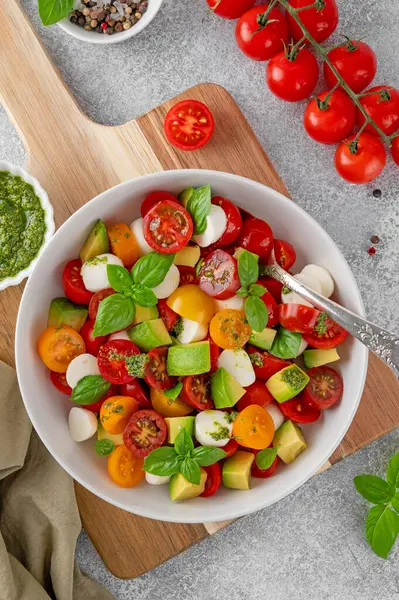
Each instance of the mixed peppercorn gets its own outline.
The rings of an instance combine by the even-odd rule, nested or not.
[[[70,21],[82,27],[86,30],[110,35],[128,30],[138,22],[147,9],[148,5],[148,0],[143,0],[139,1],[133,0],[110,0],[107,3],[102,0],[82,0],[80,9],[74,10],[70,15]]]

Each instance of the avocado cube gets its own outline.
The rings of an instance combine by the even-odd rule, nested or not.
[[[267,327],[261,332],[252,331],[249,339],[249,343],[261,349],[266,350],[270,350],[273,344],[274,339],[277,333],[277,331],[273,329]]]
[[[154,348],[159,346],[170,345],[172,341],[162,319],[158,318],[149,321],[145,321],[128,329],[127,333],[131,341],[135,343],[141,351],[148,352]]]
[[[194,192],[194,188],[190,187],[181,191],[178,196],[178,200],[182,203],[185,209],[186,207],[189,199],[193,193]]]
[[[123,443],[123,433],[113,434],[111,434],[107,432],[99,421],[97,432],[97,439],[100,440],[106,439],[111,441],[116,445],[114,446],[122,445]]]
[[[192,484],[185,479],[181,473],[177,473],[171,477],[169,487],[170,497],[172,501],[180,501],[198,497],[204,492],[207,475],[206,471],[200,467],[201,475],[199,484]]]
[[[177,252],[174,261],[175,265],[192,267],[193,269],[197,263],[200,258],[200,249],[198,245],[188,245],[183,248]]]
[[[133,321],[133,325],[139,324],[145,321],[157,319],[159,316],[159,314],[157,306],[145,307],[135,304],[135,316]]]
[[[88,315],[88,311],[86,307],[79,305],[73,303],[66,298],[56,298],[51,301],[49,311],[47,325],[49,327],[64,325],[70,326],[70,327],[79,332],[81,328],[86,320]]]
[[[94,225],[80,251],[80,258],[83,263],[92,258],[101,254],[108,253],[109,251],[109,241],[105,224],[99,218]]]
[[[273,375],[266,383],[267,388],[277,402],[282,403],[291,399],[301,392],[306,386],[310,378],[306,373],[295,364],[292,364]]]
[[[321,349],[305,350],[303,354],[305,367],[309,369],[315,367],[322,366],[339,360],[340,358],[335,347],[331,349]]]
[[[225,368],[221,367],[211,376],[211,394],[216,408],[233,407],[238,401],[247,392]]]
[[[223,480],[223,485],[228,488],[244,490],[249,490],[249,486],[251,467],[256,456],[251,452],[239,451],[235,452],[233,456],[232,456],[224,461],[222,476]]]
[[[191,436],[195,435],[194,434],[195,416],[186,416],[184,417],[166,417],[165,420],[167,426],[168,432],[168,437],[167,444],[174,444],[176,438],[182,429],[186,429]]]
[[[272,443],[274,447],[278,447],[277,454],[284,463],[288,464],[294,461],[299,454],[307,448],[307,444],[300,428],[296,423],[288,420],[281,425],[276,432]]]
[[[209,372],[210,368],[210,346],[209,341],[202,341],[189,344],[182,344],[170,347],[168,352],[167,363],[167,369],[168,375],[175,376],[184,376],[204,374]]]

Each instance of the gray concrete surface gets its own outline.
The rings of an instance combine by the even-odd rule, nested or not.
[[[277,100],[265,89],[264,65],[247,60],[234,45],[234,23],[214,17],[207,9],[205,0],[166,0],[154,22],[139,36],[124,44],[105,47],[87,45],[68,36],[57,27],[45,28],[40,25],[36,13],[36,0],[22,0],[41,37],[83,110],[98,122],[115,125],[132,119],[196,83],[211,80],[226,87],[241,107],[295,200],[321,223],[343,251],[353,270],[364,299],[368,316],[385,327],[399,331],[399,315],[396,296],[399,286],[399,247],[397,231],[399,223],[399,171],[391,162],[376,182],[366,186],[352,186],[340,180],[333,168],[334,148],[320,146],[307,137],[302,127],[303,104],[288,105]],[[399,432],[395,432],[310,482],[278,505],[245,519],[152,572],[132,582],[119,582],[107,572],[84,533],[79,540],[78,559],[86,571],[106,584],[118,599],[213,600],[227,597],[233,600],[287,599],[338,600],[399,599],[398,550],[387,563],[374,556],[363,539],[363,520],[367,507],[354,491],[352,480],[355,474],[363,471],[380,472],[391,453],[399,449]],[[398,57],[399,51],[399,0],[339,0],[340,22],[334,42],[344,33],[370,42],[378,55],[378,71],[375,82],[399,87]],[[0,107],[0,157],[22,164],[27,160],[24,147]],[[375,233],[382,239],[373,258],[368,255],[369,239]],[[375,199],[372,193],[378,187],[382,192],[381,199]]]

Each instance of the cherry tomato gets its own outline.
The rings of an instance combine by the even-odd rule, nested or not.
[[[89,319],[83,325],[80,330],[80,334],[84,341],[87,352],[97,357],[98,352],[100,348],[107,340],[108,336],[102,336],[94,337],[93,334],[94,322]]]
[[[255,382],[246,388],[246,392],[244,396],[239,400],[235,407],[236,411],[241,411],[248,406],[255,404],[264,407],[272,402],[273,402],[274,398],[266,387],[264,381],[256,380]]]
[[[120,395],[119,394],[118,386],[112,385],[111,385],[109,389],[106,393],[101,399],[96,402],[89,405],[85,405],[84,408],[92,412],[99,413],[101,409],[101,407],[105,400],[112,397]]]
[[[261,379],[262,381],[266,381],[273,375],[284,368],[290,365],[292,361],[281,359],[272,355],[253,346],[248,346],[247,351],[250,357],[257,379]]]
[[[317,83],[319,74],[319,69],[317,61],[314,55],[307,48],[303,48],[291,58],[289,52],[283,51],[272,58],[267,65],[266,70],[266,81],[271,92],[280,99],[290,102],[296,102],[308,98],[312,93]]]
[[[359,98],[360,102],[367,113],[375,122],[386,135],[391,135],[399,129],[399,91],[391,86],[376,86],[365,91],[366,95]],[[365,119],[361,111],[357,108],[357,121],[359,128],[363,126]],[[376,131],[372,125],[368,124],[364,131],[372,134],[377,135]]]
[[[227,225],[226,229],[220,238],[213,244],[212,249],[225,248],[233,244],[239,235],[242,227],[242,219],[240,211],[236,205],[228,199],[220,196],[216,196],[212,198],[212,204],[220,206],[225,212],[227,219]]]
[[[274,241],[274,251],[276,262],[284,269],[288,271],[294,264],[296,260],[296,253],[293,246],[288,242],[284,240],[276,239]]]
[[[61,373],[53,371],[49,371],[51,381],[58,391],[59,391],[66,395],[70,396],[72,393],[72,388],[67,384],[66,377],[65,373]]]
[[[144,461],[143,458],[135,456],[122,444],[122,445],[116,447],[108,457],[107,468],[110,476],[114,483],[124,488],[130,488],[135,486],[142,481],[145,475],[143,468]]]
[[[304,122],[305,130],[311,138],[320,143],[327,144],[338,143],[346,137],[353,131],[356,120],[356,114],[355,107],[350,98],[345,94],[338,90],[332,92],[326,91],[312,99],[305,110],[304,117]],[[331,93],[329,99],[326,97]]]
[[[193,412],[193,408],[182,401],[179,397],[173,400],[164,395],[163,392],[154,388],[150,388],[150,394],[152,406],[155,411],[164,417],[181,417],[186,416]]]
[[[44,364],[52,371],[59,373],[65,373],[70,362],[79,355],[85,353],[85,344],[80,334],[70,327],[65,325],[54,327],[50,327],[44,330],[37,342],[37,350]]]
[[[138,410],[138,403],[136,399],[130,397],[118,396],[114,396],[106,399],[102,404],[100,410],[100,422],[106,431],[111,434],[115,434],[122,433],[127,425],[132,414]]]
[[[95,293],[90,300],[89,307],[89,319],[94,322],[96,319],[100,302],[107,297],[116,293],[112,288],[108,288]]]
[[[207,474],[207,479],[206,479],[204,492],[199,496],[203,497],[208,497],[212,496],[216,493],[220,486],[222,481],[222,473],[221,468],[219,463],[216,463],[210,466],[203,467]]]
[[[207,2],[212,11],[219,16],[228,19],[236,19],[241,16],[255,4],[255,0],[207,0]]]
[[[305,333],[312,333],[316,325],[321,312],[314,308],[303,305],[287,303],[289,304],[279,304],[279,322],[284,328],[294,332]]]
[[[158,299],[158,308],[159,314],[163,321],[168,331],[171,331],[179,318],[179,315],[170,308],[167,304],[166,299]]]
[[[260,297],[265,305],[268,311],[268,320],[267,327],[274,327],[278,322],[278,306],[271,293],[267,291]],[[260,280],[256,283],[261,284]]]
[[[356,146],[352,148],[351,142],[357,137],[353,135],[339,145],[335,154],[335,166],[338,173],[342,178],[352,183],[359,184],[367,183],[375,179],[382,171],[386,163],[386,151],[384,145],[378,137],[365,132],[360,134]]]
[[[198,276],[199,280],[199,285],[202,290],[210,296],[218,300],[226,300],[232,298],[241,285],[238,273],[238,267],[236,259],[221,249],[215,250],[203,260]]]
[[[244,311],[233,309],[225,309],[218,311],[211,321],[210,326],[210,335],[214,342],[220,347],[224,349],[232,349],[244,346],[248,341],[252,331],[250,326],[246,318]]]
[[[271,466],[267,469],[261,469],[257,466],[256,461],[256,457],[251,467],[251,476],[258,478],[268,478],[272,476],[275,472],[278,464],[278,458],[277,455]],[[259,451],[254,450],[253,453],[257,455]],[[268,446],[272,448],[272,445]]]
[[[254,7],[243,14],[237,24],[235,32],[236,41],[240,49],[245,55],[254,60],[260,61],[264,61],[268,60],[282,50],[288,37],[288,28],[286,20],[283,14],[277,8],[273,8],[265,21],[264,14],[268,8],[268,4],[262,4]]]
[[[70,301],[79,304],[88,304],[94,293],[89,291],[85,288],[80,272],[82,265],[82,263],[79,258],[68,262],[64,269],[62,277],[62,283],[65,294]]]
[[[226,454],[225,459],[229,458],[230,457],[238,450],[239,446],[238,442],[233,438],[230,438],[226,445],[224,447],[223,445],[223,450]]]
[[[312,423],[318,420],[322,412],[317,407],[310,404],[304,399],[302,395],[299,395],[292,399],[279,404],[279,407],[284,416],[288,419],[296,423],[300,423],[304,424],[308,423]]]
[[[123,434],[123,440],[126,447],[131,451],[134,456],[138,456],[145,457],[153,450],[163,445],[167,436],[167,427],[164,418],[153,410],[141,410],[133,414]]]
[[[198,279],[196,273],[195,268],[188,266],[178,265],[177,267],[179,271],[180,275],[180,286],[187,284],[197,284],[198,286]]]
[[[328,57],[333,65],[348,85],[355,93],[359,93],[370,85],[376,73],[377,67],[377,62],[375,53],[369,45],[361,41],[353,40],[348,40],[347,42],[338,47],[334,48],[328,52]],[[328,64],[324,61],[324,76],[329,88],[333,88],[337,84],[337,79]]]
[[[183,402],[199,411],[206,410],[210,410],[214,408],[214,404],[211,398],[210,391],[210,378],[206,375],[196,375],[194,376],[189,376],[183,377],[182,384],[183,382],[183,387],[179,397]]]
[[[244,220],[241,233],[236,243],[236,247],[242,247],[264,259],[269,256],[273,248],[274,239],[272,230],[268,224],[264,221],[255,217],[251,216]]]
[[[181,286],[171,294],[167,300],[167,305],[180,316],[207,325],[215,313],[215,303],[199,286],[192,284],[187,284]]]
[[[269,277],[263,277],[259,279],[259,283],[266,288],[268,292],[270,292],[277,304],[281,304],[281,291],[283,287],[283,284]]]
[[[139,259],[138,247],[135,239],[129,226],[125,223],[118,223],[106,229],[110,245],[110,251],[119,258],[121,259],[125,267],[130,267]]]
[[[392,140],[392,144],[391,151],[394,162],[399,166],[399,136],[397,137],[396,137]]]
[[[302,23],[312,35],[316,41],[320,43],[326,40],[335,30],[338,24],[338,10],[336,0],[325,0],[326,7],[320,10],[315,7],[307,10],[300,11],[298,15]],[[287,13],[287,19],[290,31],[295,41],[299,41],[304,36],[301,28],[291,16]],[[313,3],[312,0],[289,0],[289,4],[294,8],[301,8],[306,7]]]
[[[172,194],[168,192],[162,191],[155,191],[148,194],[144,200],[141,205],[141,214],[143,218],[144,218],[151,208],[161,200],[170,200],[174,202],[178,202],[177,198]]]
[[[210,363],[211,365],[210,372],[216,372],[218,369],[218,360],[220,353],[220,349],[218,345],[214,342],[210,335],[209,333],[206,339],[209,341],[210,347]]]
[[[241,446],[260,450],[269,446],[273,439],[275,431],[273,419],[267,411],[261,406],[252,404],[239,412],[233,424],[233,434]]]
[[[149,408],[151,408],[151,404],[148,398],[148,396],[141,383],[140,383],[137,378],[132,381],[128,383],[120,385],[120,391],[121,395],[125,396],[129,396],[136,399],[138,403],[139,410]]]
[[[214,119],[212,113],[204,103],[192,99],[179,102],[170,109],[165,118],[164,125],[164,131],[169,142],[178,149],[186,151],[199,149],[209,142],[214,130]]]
[[[128,371],[125,359],[140,354],[140,351],[134,343],[127,340],[117,339],[112,341],[107,342],[100,347],[97,359],[98,366],[101,374],[106,380],[114,384],[119,384],[130,383],[134,378]]]
[[[176,382],[176,378],[168,375],[167,370],[166,361],[168,352],[168,348],[164,346],[154,348],[148,352],[148,361],[145,366],[144,375],[145,380],[149,386],[162,391],[170,388],[174,386]]]
[[[303,334],[303,339],[311,346],[315,348],[326,349],[335,347],[344,341],[348,333],[347,331],[334,321],[327,316],[323,321],[323,323],[318,323],[312,333]]]
[[[148,244],[156,251],[163,254],[169,254],[174,253],[186,246],[193,233],[193,223],[190,215],[179,203],[168,200],[164,200],[159,202],[151,208],[144,218],[143,222],[144,236]]]
[[[342,398],[343,390],[343,380],[339,373],[330,367],[326,366],[323,366],[310,369],[307,373],[310,378],[310,380],[303,392],[303,400],[320,410],[327,409],[337,402]]]

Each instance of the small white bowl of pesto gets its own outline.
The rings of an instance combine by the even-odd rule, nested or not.
[[[53,210],[46,193],[37,180],[22,168],[0,159],[0,291],[19,284],[30,275],[40,256],[52,237],[55,229],[53,215]]]

